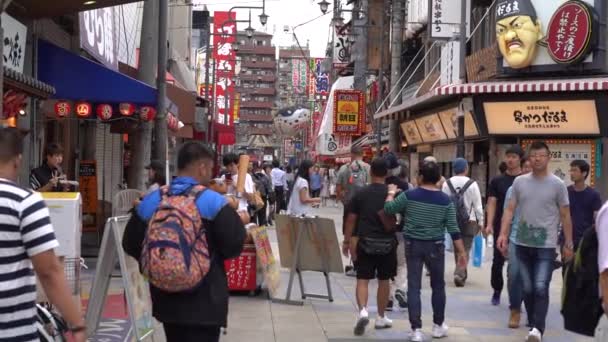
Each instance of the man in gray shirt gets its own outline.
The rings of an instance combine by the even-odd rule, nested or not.
[[[513,184],[512,196],[503,214],[501,232],[498,241],[498,248],[506,256],[509,246],[509,234],[515,208],[519,207],[519,216],[518,229],[514,243],[510,248],[515,248],[516,256],[520,264],[520,270],[523,283],[524,301],[528,312],[531,329],[526,339],[527,342],[541,342],[545,329],[545,324],[549,303],[549,286],[552,276],[560,224],[563,226],[565,242],[562,254],[567,261],[573,257],[573,248],[572,225],[569,208],[569,199],[566,186],[560,179],[548,171],[548,166],[551,156],[548,146],[543,142],[538,141],[531,144],[529,158],[532,165],[533,172],[516,178]]]

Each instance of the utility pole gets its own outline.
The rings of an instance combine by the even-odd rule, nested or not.
[[[405,7],[406,0],[393,0],[392,7],[392,19],[391,54],[391,87],[396,87],[398,82],[399,82],[402,69],[401,61],[404,25]],[[389,120],[389,150],[398,154],[401,148],[399,129],[399,122],[396,120]],[[392,92],[390,98],[390,103],[394,102],[396,106],[401,103],[402,97],[400,92]]]
[[[355,17],[353,21],[356,40],[354,48],[355,57],[354,76],[354,89],[366,92],[367,88],[368,55],[368,9],[369,7],[368,0],[359,0],[358,5],[358,10],[354,11],[353,13]]]
[[[151,86],[155,86],[155,72],[157,51],[158,45],[157,41],[158,37],[158,8],[159,0],[148,0],[143,3],[142,29],[140,43],[139,63],[137,77],[141,81]],[[145,189],[145,180],[147,179],[145,167],[150,160],[152,139],[152,122],[141,122],[139,128],[135,133],[130,140],[132,148],[132,158],[128,174],[128,188],[141,190]]]
[[[170,180],[168,160],[168,127],[166,119],[167,117],[166,92],[166,81],[168,45],[167,36],[168,0],[158,0],[159,7],[158,16],[158,50],[157,73],[157,114],[155,122],[154,158],[165,165],[166,177]]]
[[[383,3],[381,21],[380,27],[381,35],[380,58],[380,65],[378,73],[378,95],[377,102],[379,108],[383,102],[384,89],[385,81],[384,76],[385,64],[384,66],[385,57],[386,31],[386,25],[385,21],[388,16],[389,12],[388,4],[388,0],[384,0]],[[378,119],[373,126],[376,130],[377,148],[377,156],[381,156],[382,142],[382,120]],[[371,119],[373,123],[373,115]]]
[[[467,0],[461,0],[461,12],[460,35],[459,41],[460,43],[460,78],[461,84],[466,84],[466,60],[467,34],[466,30],[467,26],[466,20],[467,18]],[[457,116],[458,129],[457,144],[457,157],[465,158],[465,115],[463,106],[461,101]]]

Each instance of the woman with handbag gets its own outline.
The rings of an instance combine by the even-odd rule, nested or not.
[[[356,297],[359,310],[358,318],[354,328],[354,334],[358,336],[363,335],[366,327],[369,322],[369,315],[367,307],[368,299],[368,286],[371,279],[378,279],[377,305],[378,313],[375,323],[375,329],[392,328],[392,320],[385,316],[390,290],[390,279],[396,275],[397,265],[396,249],[397,245],[397,240],[395,236],[396,220],[387,218],[383,211],[384,201],[388,193],[388,188],[385,182],[388,170],[385,160],[381,158],[375,158],[371,164],[371,184],[366,186],[356,193],[350,203],[346,217],[345,230],[345,237],[342,250],[345,256],[351,256],[357,271]]]

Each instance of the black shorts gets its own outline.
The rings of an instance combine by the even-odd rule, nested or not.
[[[373,279],[384,280],[388,280],[395,277],[397,273],[397,262],[396,247],[389,253],[385,255],[370,255],[365,253],[358,246],[357,251],[357,259],[355,264],[357,279],[362,279],[369,280]]]

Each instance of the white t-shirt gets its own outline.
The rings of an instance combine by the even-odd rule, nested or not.
[[[464,193],[464,199],[465,205],[470,215],[470,221],[478,221],[480,224],[484,222],[484,214],[480,190],[477,182],[472,183]],[[466,176],[452,176],[449,180],[457,192],[458,191],[463,188],[466,183],[471,179]],[[446,180],[442,186],[442,191],[449,196],[453,194],[452,193]]]
[[[302,203],[300,199],[300,190],[309,188],[308,181],[302,178],[298,177],[294,185],[289,202],[287,213],[293,215],[305,215],[309,213],[311,207],[307,204]]]
[[[250,174],[246,174],[245,186],[244,187],[246,193],[251,194],[255,193],[255,184]],[[227,191],[229,195],[238,196],[236,189],[236,185],[238,181],[238,175],[232,175],[232,185],[228,187]],[[248,201],[243,194],[239,199],[239,204],[238,211],[248,211]],[[225,180],[225,174],[221,179]]]

